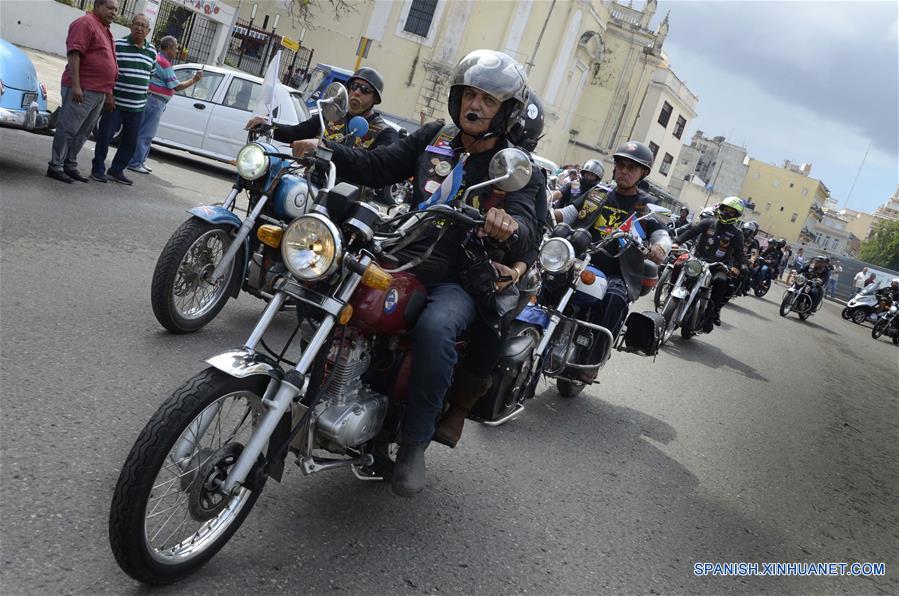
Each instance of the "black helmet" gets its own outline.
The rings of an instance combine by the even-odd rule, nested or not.
[[[347,87],[351,83],[353,79],[360,79],[371,85],[376,90],[376,105],[381,103],[384,90],[384,82],[383,78],[377,70],[367,67],[361,67],[347,80]]]
[[[580,170],[580,173],[588,172],[594,174],[598,180],[601,180],[604,174],[604,167],[601,161],[595,159],[591,159],[586,161]]]
[[[751,236],[756,234],[758,230],[758,224],[753,221],[748,221],[741,224],[741,229],[745,237],[746,236]]]
[[[542,101],[534,91],[530,89],[526,106],[518,120],[512,127],[508,134],[508,138],[511,143],[529,152],[535,151],[539,140],[543,133],[545,116]]]
[[[527,77],[523,68],[514,60],[506,54],[492,50],[476,50],[463,57],[454,70],[451,77],[448,105],[450,115],[454,123],[461,128],[461,98],[464,87],[472,87],[490,95],[502,103],[501,108],[491,121],[489,131],[486,136],[506,135],[517,122],[528,101]]]
[[[635,162],[650,170],[652,169],[654,158],[652,151],[644,144],[633,140],[627,142],[619,147],[613,155],[614,158],[624,158]]]

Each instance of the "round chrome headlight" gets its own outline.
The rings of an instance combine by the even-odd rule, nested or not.
[[[342,249],[340,232],[330,220],[318,214],[309,214],[298,218],[289,225],[283,236],[281,244],[282,257],[291,274],[304,281],[313,281],[321,279],[333,273],[336,269],[342,256]]]
[[[560,273],[566,271],[571,268],[575,260],[575,255],[573,247],[566,239],[560,238],[551,238],[544,243],[539,252],[539,261],[542,268],[549,273]]]
[[[899,307],[898,307],[895,305],[893,305],[888,312],[895,315],[898,311],[899,313]]]
[[[239,152],[236,161],[236,165],[239,176],[249,181],[255,180],[261,177],[267,172],[269,164],[269,158],[266,156],[262,147],[254,143],[246,144]]]
[[[690,259],[684,263],[684,270],[687,276],[692,277],[697,277],[702,273],[703,269],[703,265],[699,259]]]
[[[805,275],[799,274],[795,276],[795,284],[799,286],[805,285],[807,281],[807,279]]]

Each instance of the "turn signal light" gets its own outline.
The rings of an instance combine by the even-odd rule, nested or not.
[[[339,314],[338,321],[340,325],[346,325],[351,319],[354,313],[352,305],[346,304],[341,310]]]
[[[273,248],[279,248],[283,234],[283,229],[278,226],[268,224],[264,224],[257,229],[257,238],[263,243]]]
[[[392,275],[384,270],[374,263],[370,263],[366,268],[363,274],[361,282],[365,286],[381,290],[388,290],[392,281]]]
[[[591,271],[586,269],[580,273],[580,277],[582,282],[586,285],[590,285],[594,283],[596,279],[596,275]]]

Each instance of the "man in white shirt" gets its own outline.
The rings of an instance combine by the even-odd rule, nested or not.
[[[868,273],[868,269],[869,268],[865,267],[854,276],[853,283],[853,288],[857,294],[859,292],[864,288],[865,283],[865,279]]]

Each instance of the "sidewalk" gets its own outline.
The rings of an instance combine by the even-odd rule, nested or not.
[[[18,48],[29,56],[37,72],[38,78],[45,86],[47,91],[48,110],[52,111],[61,105],[61,96],[60,91],[62,75],[67,63],[66,58],[32,49],[23,47]]]

